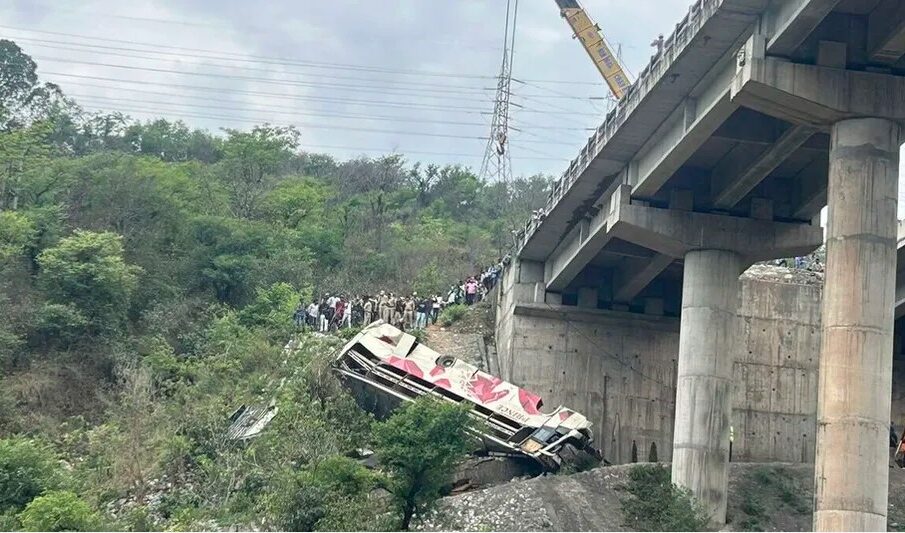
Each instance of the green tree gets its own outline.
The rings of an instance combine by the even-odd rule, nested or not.
[[[250,218],[257,210],[260,199],[271,187],[271,181],[275,174],[288,163],[299,143],[299,133],[292,127],[279,127],[264,125],[255,127],[249,132],[227,129],[227,138],[223,144],[223,158],[220,164],[223,180],[231,194],[233,214],[241,218]]]
[[[38,123],[27,127],[19,128],[5,132],[0,132],[0,209],[6,209],[15,210],[19,208],[24,189],[30,180],[43,171],[48,164],[53,148],[49,143],[50,125],[46,123]]]
[[[37,65],[15,42],[4,39],[0,41],[0,123],[3,127],[8,128],[17,110],[29,96],[39,80],[36,73]]]
[[[82,500],[75,493],[68,491],[51,491],[33,500],[19,516],[24,531],[91,531],[98,528],[99,520],[95,512]]]
[[[239,312],[239,321],[247,326],[258,327],[275,332],[288,333],[287,327],[288,323],[287,317],[291,317],[299,301],[307,301],[311,298],[310,292],[300,300],[301,295],[289,283],[275,283],[268,288],[258,288],[255,300]]]
[[[0,266],[6,262],[22,255],[35,236],[36,229],[32,221],[27,217],[21,213],[10,211],[0,212]]]
[[[466,431],[470,421],[467,407],[438,401],[430,398],[423,398],[405,405],[386,421],[376,425],[374,431],[376,449],[380,463],[391,475],[390,489],[401,512],[401,528],[407,530],[414,515],[423,513],[438,499],[444,486],[449,483],[452,470],[469,450],[471,443]]]
[[[77,230],[72,236],[62,239],[57,246],[46,249],[37,257],[40,268],[39,281],[50,301],[63,305],[70,305],[89,321],[94,332],[115,331],[125,323],[132,293],[137,285],[140,268],[126,263],[123,257],[122,237],[108,232],[99,233]]]
[[[267,219],[279,224],[292,228],[297,228],[302,225],[320,225],[324,223],[324,217],[328,199],[332,198],[333,192],[331,188],[315,181],[310,179],[294,179],[283,182],[264,197],[261,204],[261,211],[266,215]]]
[[[38,441],[19,437],[0,439],[0,514],[10,511],[18,512],[36,497],[45,491],[57,488],[61,483],[63,478],[57,456],[50,447]]]

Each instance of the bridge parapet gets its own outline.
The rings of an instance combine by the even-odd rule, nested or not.
[[[724,0],[697,0],[690,7],[686,15],[676,26],[674,31],[665,39],[662,51],[654,55],[615,107],[607,113],[603,122],[591,136],[557,181],[553,185],[544,209],[546,213],[551,212],[593,162],[603,148],[615,135],[620,127],[657,84],[680,54],[687,48],[704,24],[717,10]],[[516,247],[520,252],[539,225],[537,220],[532,219],[527,221]]]

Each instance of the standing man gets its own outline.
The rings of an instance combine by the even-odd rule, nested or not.
[[[465,284],[465,298],[466,304],[470,306],[470,305],[474,304],[477,292],[478,285],[474,277],[469,277]]]
[[[394,306],[393,307],[393,323],[396,327],[400,329],[404,329],[404,315],[406,299],[402,296],[398,296],[393,299]]]
[[[363,325],[367,325],[373,322],[374,311],[374,304],[370,296],[366,295],[364,296],[363,313]]]
[[[319,307],[319,331],[323,333],[327,332],[329,324],[329,319],[332,318],[328,316],[330,310],[327,304],[327,294],[321,300]]]
[[[353,304],[352,300],[344,301],[344,307],[342,316],[341,321],[341,327],[351,328],[351,323]]]
[[[441,308],[442,297],[438,294],[432,299],[431,304],[431,323],[436,324]]]
[[[319,307],[317,301],[313,300],[307,308],[307,317],[308,323],[312,330],[318,330],[318,323]]]
[[[295,325],[296,329],[302,329],[305,324],[305,316],[306,312],[303,303],[300,301],[294,313],[293,318]]]
[[[424,329],[427,325],[427,315],[430,303],[427,298],[418,298],[415,303],[416,316],[415,327],[417,329]]]
[[[406,298],[403,307],[403,329],[407,331],[415,328],[416,326],[414,319],[415,303],[415,299],[417,296],[417,292],[414,292],[410,298]]]
[[[378,318],[386,323],[390,323],[387,318],[388,298],[384,291],[380,291],[378,302]]]
[[[337,330],[341,327],[344,318],[345,312],[346,307],[347,307],[345,299],[341,297],[338,297],[335,302],[334,311],[334,318],[332,323],[332,327]]]

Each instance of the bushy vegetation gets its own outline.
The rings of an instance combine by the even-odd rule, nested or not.
[[[744,497],[735,516],[730,517],[745,531],[762,531],[768,529],[776,529],[776,525],[772,523],[779,510],[788,515],[810,515],[812,511],[812,503],[800,483],[783,467],[758,467],[746,473],[741,483]]]
[[[644,531],[701,531],[707,527],[709,519],[687,489],[683,489],[673,484],[669,467],[658,464],[644,464],[633,467],[629,472],[629,479],[625,486],[626,496],[621,500],[627,527],[633,530]]]
[[[36,498],[30,502],[20,516],[22,531],[89,531],[96,530],[100,524],[97,516],[87,504],[71,491],[52,491]]]
[[[47,490],[52,490],[60,486],[63,481],[58,458],[49,446],[31,439],[21,438],[0,439],[0,513],[17,512],[21,510],[32,500]]]
[[[447,307],[441,312],[438,318],[438,321],[441,326],[448,327],[461,319],[467,311],[467,306],[462,304],[455,304]]]
[[[300,131],[263,124],[248,131],[227,130],[214,134],[164,120],[139,123],[117,113],[86,113],[57,86],[39,82],[35,63],[13,42],[0,40],[4,79],[0,87],[0,345],[0,529],[110,528],[191,530],[233,525],[271,528],[346,529],[395,527],[438,495],[441,472],[422,471],[431,481],[408,477],[397,457],[412,452],[390,446],[389,431],[411,429],[409,444],[447,468],[459,442],[429,423],[372,431],[374,423],[337,384],[324,362],[341,340],[302,336],[295,351],[284,353],[295,305],[323,292],[438,291],[498,257],[511,241],[510,231],[545,199],[548,180],[540,176],[503,183],[484,183],[469,168],[414,164],[397,155],[338,161],[327,155],[299,151]],[[226,438],[229,416],[240,406],[272,403],[279,413],[261,436],[247,443]],[[349,457],[367,445],[379,450],[391,479],[363,469]],[[404,486],[418,486],[411,499],[400,496]],[[455,423],[459,414],[443,411],[441,419]]]

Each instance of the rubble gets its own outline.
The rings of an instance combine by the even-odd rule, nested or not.
[[[742,280],[749,279],[779,283],[783,283],[807,285],[822,285],[824,278],[824,273],[820,271],[774,265],[765,263],[757,263],[746,270],[741,276]]]
[[[270,404],[266,405],[248,406],[243,404],[230,416],[231,424],[227,430],[227,437],[232,440],[246,440],[258,436],[276,415],[279,409],[275,404],[275,400],[271,400]]]

